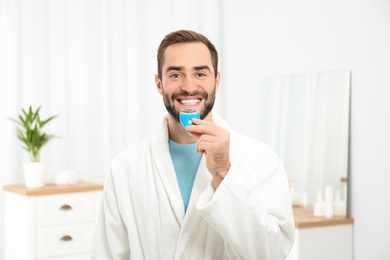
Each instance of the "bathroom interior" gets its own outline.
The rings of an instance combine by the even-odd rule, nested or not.
[[[390,259],[386,230],[390,230],[390,205],[382,201],[390,197],[389,183],[390,127],[390,87],[390,2],[378,0],[368,1],[289,1],[285,0],[201,1],[128,1],[84,0],[56,1],[0,0],[0,184],[4,187],[0,191],[0,259],[10,259],[6,248],[16,247],[22,251],[31,250],[31,238],[23,238],[24,229],[31,229],[31,219],[24,226],[15,222],[23,215],[28,215],[30,209],[6,208],[4,201],[12,193],[22,192],[14,187],[24,183],[22,164],[28,158],[15,134],[15,127],[7,118],[17,116],[21,108],[41,105],[44,116],[59,115],[46,128],[59,136],[44,148],[41,156],[47,166],[47,182],[50,186],[57,174],[66,171],[74,173],[81,184],[90,183],[80,188],[91,195],[91,217],[99,204],[99,198],[112,157],[129,145],[148,135],[165,114],[165,109],[154,83],[156,71],[156,53],[159,42],[166,33],[179,29],[191,29],[205,34],[217,47],[220,57],[221,85],[217,95],[215,109],[235,130],[270,145],[283,161],[289,181],[291,201],[295,216],[296,240],[288,259],[357,259]],[[89,259],[87,250],[78,255],[54,250],[35,259]],[[14,219],[15,229],[5,228]],[[21,199],[13,205],[25,205]],[[39,244],[40,237],[35,237],[33,242]]]

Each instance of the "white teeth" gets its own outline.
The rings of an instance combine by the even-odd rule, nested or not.
[[[200,102],[200,100],[198,99],[189,99],[185,100],[181,100],[181,103],[187,105],[194,105]]]

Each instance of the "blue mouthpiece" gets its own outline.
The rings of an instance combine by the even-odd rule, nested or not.
[[[185,129],[187,125],[194,125],[192,121],[193,117],[194,118],[200,119],[200,114],[195,110],[182,110],[184,111],[180,111],[180,122]]]

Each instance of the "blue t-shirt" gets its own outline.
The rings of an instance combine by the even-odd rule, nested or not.
[[[196,143],[192,144],[182,144],[176,143],[169,139],[169,148],[172,160],[175,170],[183,202],[185,210],[186,211],[187,209],[195,178],[202,155],[196,151]]]

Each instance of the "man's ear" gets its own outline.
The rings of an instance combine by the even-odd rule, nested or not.
[[[216,91],[217,93],[220,85],[220,78],[221,74],[222,73],[218,72],[216,78],[216,82],[215,83],[216,87]]]
[[[162,84],[161,80],[157,74],[155,76],[155,81],[158,91],[162,96],[163,93]]]

